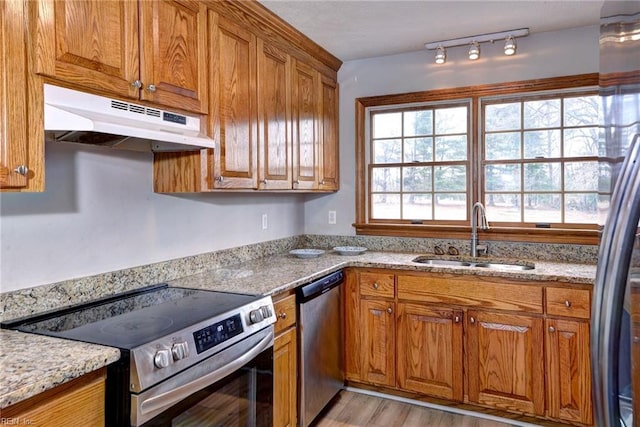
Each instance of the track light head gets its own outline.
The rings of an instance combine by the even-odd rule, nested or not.
[[[446,61],[446,53],[445,49],[441,46],[439,46],[436,51],[435,59],[435,63],[438,64],[444,64]]]
[[[478,42],[477,41],[473,41],[470,45],[469,52],[468,50],[468,55],[470,60],[476,60],[479,58],[480,54],[480,47]]]
[[[505,55],[509,55],[507,56],[514,55],[516,52],[516,44],[515,40],[513,36],[509,35],[505,40],[504,51]]]

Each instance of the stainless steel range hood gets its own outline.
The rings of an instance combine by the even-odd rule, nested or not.
[[[44,89],[44,119],[45,133],[48,139],[58,141],[79,143],[138,151],[166,152],[171,151],[193,151],[205,148],[214,148],[214,141],[200,132],[201,126],[199,117],[168,111],[45,84]]]

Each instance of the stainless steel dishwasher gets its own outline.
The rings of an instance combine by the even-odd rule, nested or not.
[[[300,400],[299,421],[301,426],[306,427],[311,423],[327,404],[344,387],[344,373],[342,365],[342,325],[340,285],[343,281],[344,275],[342,271],[338,271],[297,289],[297,300],[299,308],[299,320]]]

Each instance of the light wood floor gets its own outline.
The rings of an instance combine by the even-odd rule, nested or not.
[[[324,414],[321,416],[315,427],[335,427],[340,426],[359,427],[453,427],[509,427],[513,425],[465,415],[460,415],[396,401],[343,390]]]

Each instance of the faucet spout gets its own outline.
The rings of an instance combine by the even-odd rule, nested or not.
[[[476,202],[473,206],[472,210],[471,223],[472,230],[471,235],[471,256],[475,258],[478,256],[478,236],[477,232],[478,228],[478,219],[480,224],[479,225],[482,230],[489,230],[489,225],[487,220],[486,215],[485,209],[482,203]]]

